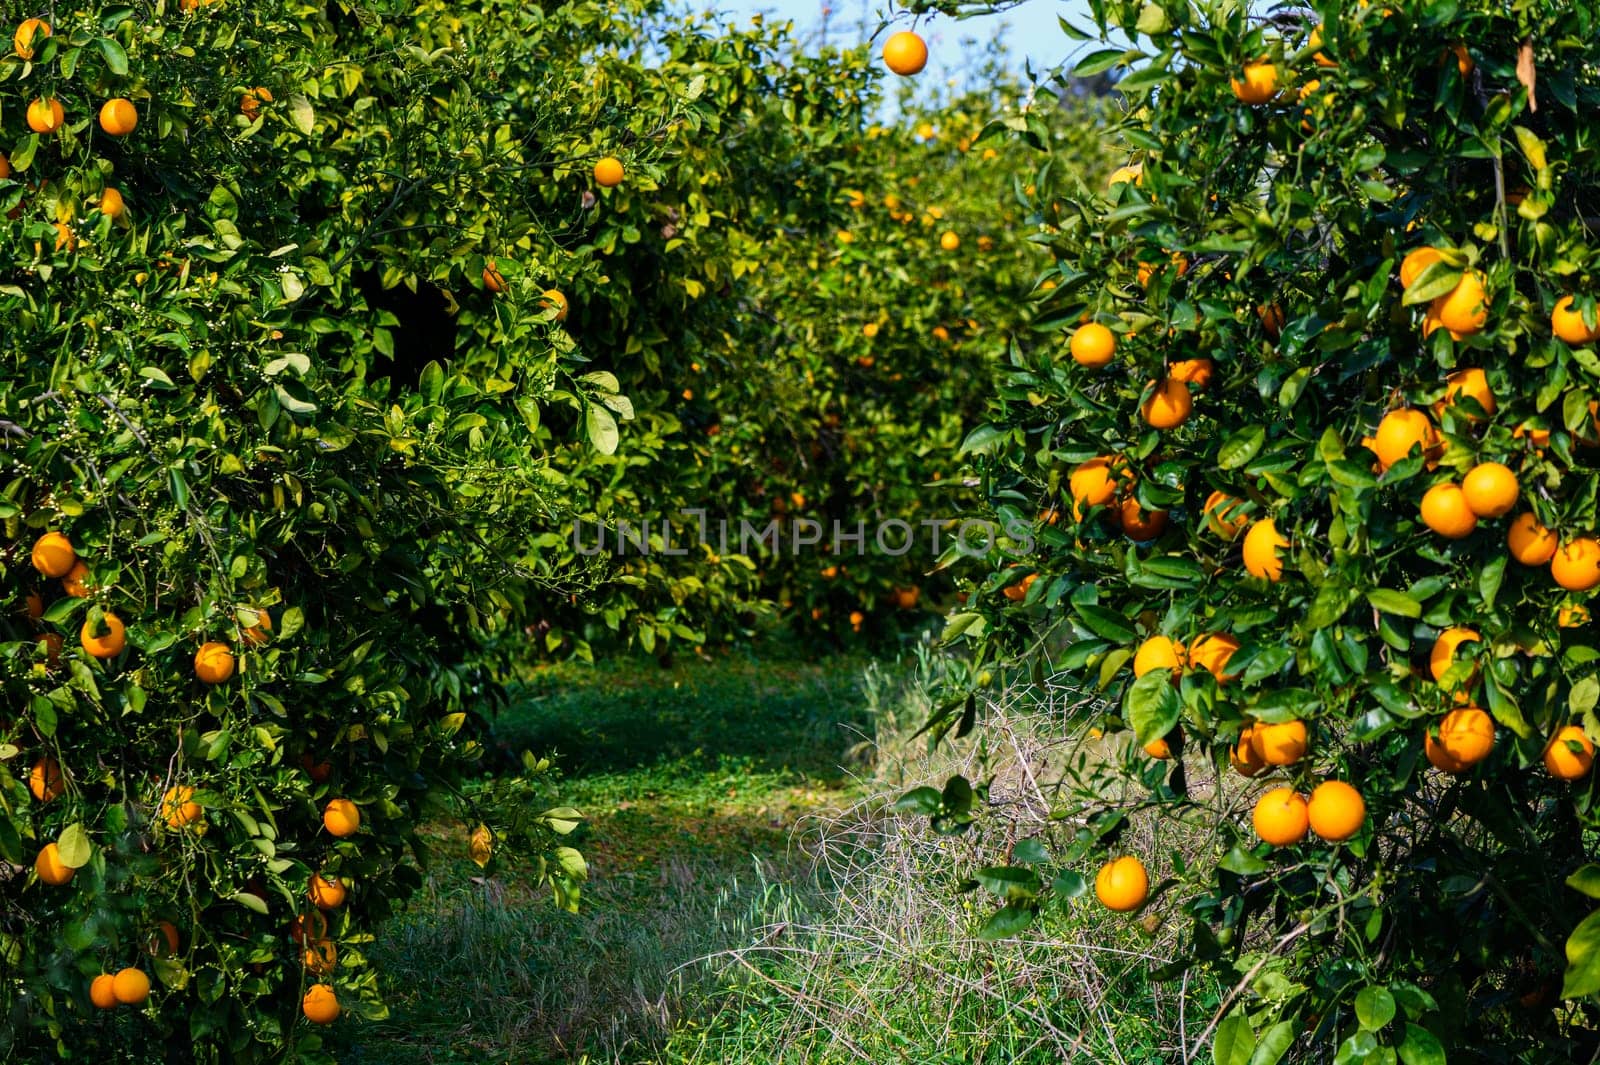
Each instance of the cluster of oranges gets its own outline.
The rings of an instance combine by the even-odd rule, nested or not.
[[[327,936],[327,920],[321,913],[343,906],[347,889],[341,880],[313,874],[307,895],[316,915],[317,934],[307,938],[300,918],[291,925],[291,936],[304,947],[305,968],[319,976],[331,971],[337,959],[337,947]],[[30,551],[32,566],[43,578],[58,580],[64,595],[84,599],[95,592],[87,565],[65,533],[55,530],[40,535]],[[88,990],[92,1003],[99,1008],[144,1004],[150,993],[149,977],[133,967],[94,977]],[[103,609],[82,624],[79,641],[86,655],[107,662],[127,649],[126,626],[115,613]],[[179,784],[165,790],[157,814],[169,830],[205,832],[204,808],[196,799],[195,787]],[[195,678],[208,688],[226,683],[237,672],[237,659],[229,644],[208,639],[199,646],[192,661]],[[57,758],[44,754],[32,764],[28,778],[29,791],[40,806],[59,800],[66,792],[66,777]],[[52,840],[40,849],[33,864],[38,881],[48,886],[63,887],[72,882],[78,866],[62,853],[60,843]],[[360,810],[353,801],[341,797],[328,800],[322,815],[323,827],[336,839],[355,835],[361,824]],[[315,1023],[331,1023],[341,1012],[334,988],[320,982],[312,987],[303,1000],[304,1015]],[[267,642],[273,625],[265,610],[254,610],[257,622],[241,631],[241,642],[254,646]],[[63,640],[55,633],[40,635],[49,669],[58,667]],[[42,622],[45,608],[41,592],[28,593],[24,610],[32,621]],[[177,951],[177,928],[163,921],[161,935],[171,954]],[[329,767],[307,764],[307,772],[318,781],[327,779]]]

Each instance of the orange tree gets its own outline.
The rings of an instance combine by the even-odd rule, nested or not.
[[[1589,1060],[1597,1046],[1600,867],[1589,863],[1597,820],[1592,765],[1600,685],[1590,599],[1600,580],[1597,532],[1600,248],[1591,237],[1600,173],[1589,118],[1600,94],[1594,3],[1508,5],[1410,0],[1259,13],[1231,2],[1090,3],[1102,43],[1088,46],[1077,73],[1118,72],[1127,110],[1113,128],[1128,165],[1049,200],[1042,174],[1034,212],[1055,257],[1047,318],[1068,324],[1021,357],[967,448],[989,492],[986,514],[1030,521],[1053,509],[1068,517],[994,549],[947,635],[971,644],[979,662],[1058,671],[1121,704],[1095,723],[1113,733],[1068,775],[1059,814],[1082,825],[1049,853],[1030,843],[1029,863],[977,877],[1008,900],[985,929],[994,936],[1025,926],[1039,906],[1087,893],[1085,869],[1128,852],[1120,839],[1131,818],[1186,825],[1198,840],[1184,852],[1106,864],[1093,888],[1107,906],[1187,917],[1183,968],[1212,964],[1228,990],[1215,1018],[1189,1034],[1221,1063],[1273,1063],[1295,1045],[1320,1061],[1393,1062]],[[960,780],[904,799],[954,831],[981,817],[983,791]],[[971,720],[971,694],[953,691],[931,725],[937,732]]]
[[[104,1056],[148,1061],[327,1059],[318,1025],[384,1011],[362,953],[374,923],[417,886],[418,819],[450,795],[492,824],[471,834],[470,856],[485,863],[507,842],[530,854],[562,905],[575,905],[585,866],[561,841],[574,815],[530,800],[531,782],[508,784],[512,801],[480,810],[461,790],[513,642],[544,601],[581,589],[583,573],[548,565],[539,534],[560,525],[567,492],[549,457],[559,441],[607,452],[631,409],[614,370],[596,365],[581,324],[604,336],[648,335],[663,307],[627,296],[631,284],[669,290],[679,264],[655,259],[632,280],[612,276],[617,251],[639,242],[658,174],[725,110],[706,87],[741,75],[742,53],[686,33],[673,55],[640,55],[633,43],[659,15],[646,5],[570,5],[547,13],[510,2],[329,5],[277,0],[250,5],[205,1],[29,10],[0,65],[1,210],[0,331],[5,599],[0,648],[0,1056],[18,1060]],[[730,271],[729,250],[717,248],[697,271]]]

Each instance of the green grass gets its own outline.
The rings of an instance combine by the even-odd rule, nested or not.
[[[560,803],[576,806],[590,818],[572,837],[589,862],[591,876],[580,915],[557,912],[546,896],[518,877],[478,879],[476,867],[458,860],[431,871],[425,890],[369,950],[386,981],[389,1021],[348,1026],[347,1065],[644,1060],[663,1044],[680,1018],[704,1008],[711,974],[693,960],[736,944],[751,915],[767,911],[775,883],[803,880],[808,861],[791,847],[792,827],[809,812],[833,807],[854,791],[850,757],[867,725],[859,686],[864,660],[767,661],[736,655],[662,670],[653,663],[619,662],[600,667],[563,666],[546,671],[522,690],[496,724],[496,740],[512,753],[527,749],[555,757],[566,776],[555,789]]]

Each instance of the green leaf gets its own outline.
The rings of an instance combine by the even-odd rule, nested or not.
[[[1255,1037],[1247,1018],[1240,1012],[1236,1011],[1227,1015],[1218,1025],[1214,1034],[1213,1051],[1213,1065],[1247,1065],[1256,1048]]]
[[[1088,77],[1105,71],[1124,62],[1129,52],[1117,49],[1105,49],[1092,52],[1083,58],[1074,69],[1073,77]]]
[[[1217,456],[1217,463],[1223,470],[1231,470],[1241,468],[1249,463],[1257,454],[1265,442],[1266,436],[1265,428],[1259,425],[1255,425],[1240,430],[1228,438],[1219,448]]]
[[[1120,644],[1128,644],[1136,639],[1137,633],[1121,614],[1105,608],[1090,604],[1074,604],[1074,611],[1083,621],[1089,630],[1103,639]]]
[[[1041,886],[1038,876],[1033,870],[1011,866],[997,866],[978,870],[974,875],[980,886],[993,893],[1009,900],[1031,898]]]
[[[1447,1065],[1447,1057],[1440,1040],[1427,1029],[1412,1023],[1407,1023],[1405,1027],[1405,1037],[1398,1049],[1399,1059],[1406,1065]]]
[[[277,639],[283,641],[288,640],[297,634],[304,627],[304,612],[300,607],[294,606],[285,610],[280,619]]]
[[[88,864],[92,856],[92,847],[87,833],[82,823],[74,823],[66,828],[57,839],[57,846],[62,864],[71,869],[80,869]]]
[[[1250,1059],[1249,1065],[1276,1065],[1293,1045],[1296,1032],[1294,1022],[1285,1020],[1273,1025],[1262,1034],[1255,1052]]]
[[[1364,988],[1355,996],[1354,1008],[1358,1022],[1364,1030],[1374,1032],[1380,1031],[1394,1019],[1397,1009],[1394,998],[1387,988],[1372,985]]]
[[[295,94],[290,97],[288,102],[290,119],[295,127],[303,134],[308,136],[313,132],[315,124],[315,115],[313,107],[309,99],[301,94]]]
[[[269,912],[268,906],[265,900],[258,895],[250,892],[238,892],[229,896],[230,900],[256,913],[264,915]]]
[[[1584,919],[1574,930],[1566,941],[1565,950],[1568,965],[1565,973],[1561,997],[1565,999],[1583,998],[1600,992],[1600,911],[1596,911]]]
[[[101,53],[105,60],[109,71],[116,76],[125,76],[129,70],[128,56],[120,44],[113,39],[103,37],[95,39],[94,43]]]
[[[1571,688],[1568,699],[1569,709],[1574,716],[1580,717],[1592,711],[1600,700],[1600,677],[1591,674],[1578,680]]]
[[[1129,686],[1124,703],[1124,718],[1135,731],[1139,745],[1149,744],[1167,735],[1177,725],[1182,709],[1182,703],[1171,681],[1171,670],[1155,669],[1138,678]]]
[[[1032,924],[1036,910],[1031,906],[1015,904],[1009,904],[988,917],[977,933],[977,939],[984,941],[993,941],[1014,936],[1024,931]]]
[[[1600,899],[1600,865],[1589,863],[1581,867],[1570,875],[1564,882],[1567,886],[1591,898]]]
[[[586,427],[589,440],[596,450],[605,455],[615,454],[619,441],[619,434],[616,422],[611,413],[599,404],[589,404],[586,415]]]
[[[912,790],[899,798],[894,804],[894,810],[903,813],[931,816],[938,813],[941,807],[941,795],[937,789],[927,786],[923,786]]]
[[[1393,590],[1380,588],[1367,591],[1366,596],[1369,603],[1380,612],[1412,618],[1420,618],[1422,610],[1421,604],[1413,597],[1405,593]]]

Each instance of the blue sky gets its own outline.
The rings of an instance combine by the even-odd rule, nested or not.
[[[1066,17],[1081,29],[1092,29],[1084,0],[1030,0],[1006,12],[959,21],[939,15],[921,21],[917,28],[931,46],[928,73],[941,78],[957,70],[969,56],[960,48],[963,38],[988,40],[1001,33],[1014,59],[1014,68],[1020,71],[1025,57],[1037,70],[1058,64],[1085,46],[1066,37],[1059,28],[1058,16]],[[758,12],[793,21],[802,33],[822,27],[824,8],[830,9],[825,30],[831,44],[851,44],[869,37],[883,20],[886,5],[883,0],[713,0],[718,9],[744,17]],[[898,29],[910,23],[903,17],[894,24]]]

